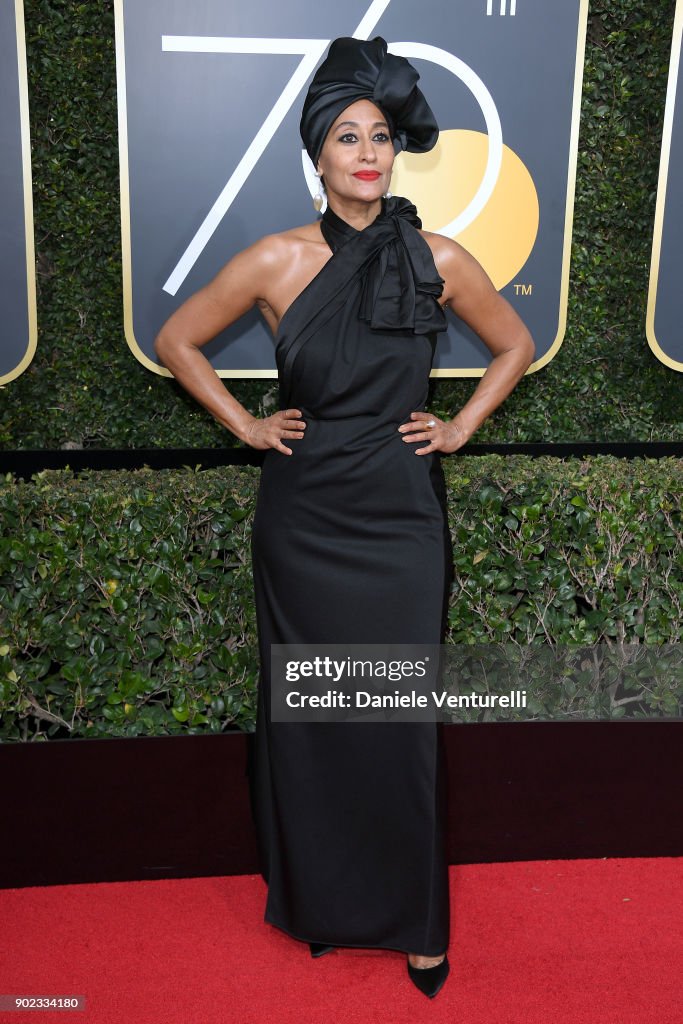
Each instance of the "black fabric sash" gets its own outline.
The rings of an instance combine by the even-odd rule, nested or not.
[[[414,205],[401,196],[382,200],[382,210],[375,220],[362,231],[355,229],[327,207],[321,222],[321,230],[334,255],[285,312],[277,332],[278,345],[282,345],[281,377],[286,381],[290,376],[294,360],[303,345],[336,314],[346,300],[347,287],[358,274],[364,277],[358,317],[378,331],[408,330],[418,335],[447,331],[446,317],[438,300],[442,294],[444,282],[437,272],[430,247],[418,231],[421,223]]]
[[[354,228],[336,214],[328,205],[321,222],[321,232],[334,253],[360,235],[381,238],[381,246],[367,265],[359,316],[377,330],[412,330],[416,335],[447,330],[445,316],[438,300],[442,293],[444,282],[436,270],[430,249],[418,230],[422,225],[415,206],[404,197],[393,197],[382,200],[382,210],[374,222],[361,232]]]

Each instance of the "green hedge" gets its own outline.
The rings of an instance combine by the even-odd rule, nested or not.
[[[124,340],[122,315],[117,122],[113,5],[110,0],[24,0],[28,61],[40,336],[37,354],[27,371],[0,391],[0,448],[226,446],[236,441],[172,380],[150,373],[133,358]],[[675,0],[592,0],[581,119],[569,317],[564,345],[549,366],[525,379],[477,433],[477,441],[680,440],[683,436],[680,375],[659,363],[645,342],[644,321],[661,133]],[[436,413],[453,415],[469,397],[477,381],[436,381],[431,406]],[[276,382],[237,380],[227,385],[253,413],[272,408]]]
[[[26,483],[7,475],[0,490],[0,740],[149,735],[222,731],[232,725],[248,731],[254,727],[258,665],[249,540],[259,469],[235,466],[208,470],[91,472],[45,471]],[[608,456],[565,462],[548,458],[461,457],[445,458],[455,568],[447,641],[453,645],[499,644],[519,648],[555,645],[667,645],[679,642],[683,612],[683,520],[680,507],[680,459],[622,461]],[[588,682],[539,681],[524,718],[681,714],[683,682],[679,676],[638,682],[626,700],[612,692],[597,699]],[[488,718],[516,717],[501,709]]]

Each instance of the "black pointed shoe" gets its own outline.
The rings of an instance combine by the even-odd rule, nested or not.
[[[450,968],[447,955],[445,955],[443,960],[438,964],[434,966],[426,968],[416,968],[412,966],[409,959],[407,963],[409,976],[417,988],[432,999],[441,989],[449,973]]]
[[[335,949],[335,946],[322,943],[310,942],[309,946],[312,957],[319,957]]]

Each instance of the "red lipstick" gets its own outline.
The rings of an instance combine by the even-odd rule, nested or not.
[[[353,176],[365,181],[375,181],[380,177],[380,173],[375,171],[358,171],[360,172],[355,172]]]

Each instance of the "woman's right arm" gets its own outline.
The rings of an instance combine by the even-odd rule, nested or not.
[[[277,273],[284,254],[285,243],[275,236],[268,236],[233,257],[206,286],[192,295],[170,316],[155,338],[154,351],[178,382],[223,425],[245,443],[257,449],[276,448],[286,454],[293,454],[280,438],[301,438],[305,427],[298,409],[283,410],[263,419],[252,416],[230,393],[199,348],[211,340],[265,297],[263,283]]]

